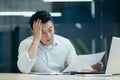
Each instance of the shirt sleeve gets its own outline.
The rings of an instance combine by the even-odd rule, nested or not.
[[[68,65],[69,65],[74,57],[77,56],[75,49],[71,42],[69,40],[66,42],[67,52],[68,50],[67,57],[67,61],[66,61]]]
[[[24,73],[28,73],[32,71],[31,70],[35,62],[36,58],[32,59],[30,59],[28,53],[28,49],[30,45],[26,44],[28,43],[22,42],[21,42],[18,50],[19,54],[18,53],[18,58],[17,65],[20,71]]]

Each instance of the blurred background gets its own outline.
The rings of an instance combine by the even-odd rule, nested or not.
[[[31,31],[29,23],[29,19],[32,14],[36,11],[42,10],[46,10],[50,12],[52,15],[54,20],[55,28],[55,33],[65,37],[69,38],[76,50],[78,55],[85,54],[92,54],[97,53],[102,51],[106,51],[106,53],[102,61],[103,61],[104,65],[106,66],[108,56],[112,37],[115,36],[120,37],[120,0],[70,0],[63,0],[65,1],[59,0],[56,1],[54,0],[7,0],[0,0],[0,72],[10,72],[14,73],[19,72],[19,71],[17,67],[17,61],[18,49],[20,41],[31,35]]]

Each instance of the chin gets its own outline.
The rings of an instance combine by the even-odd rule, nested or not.
[[[52,44],[52,42],[48,43],[46,43],[45,46],[48,46]]]
[[[44,45],[47,46],[51,45],[53,41],[48,41],[47,43],[46,41]]]

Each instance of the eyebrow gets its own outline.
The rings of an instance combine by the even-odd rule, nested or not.
[[[51,25],[48,29],[52,28],[52,27]]]
[[[51,25],[48,29],[48,30],[52,28],[52,27]],[[42,30],[43,32],[45,31],[43,30]]]

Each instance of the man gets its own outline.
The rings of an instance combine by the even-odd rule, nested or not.
[[[68,66],[69,65],[73,58],[73,57],[77,56],[74,48],[72,44],[71,44],[69,40],[61,36],[54,34],[54,29],[53,20],[51,16],[48,12],[44,11],[39,11],[32,15],[32,17],[30,19],[30,24],[33,34],[33,36],[31,36],[22,41],[20,44],[18,52],[19,52],[18,58],[18,62],[17,62],[19,70],[24,73],[35,72],[45,72],[52,73],[56,72],[58,73],[63,71],[64,69],[64,65],[66,62]],[[90,66],[94,69],[92,70],[90,70],[86,69],[80,71],[99,71],[102,67],[102,63],[100,62],[97,63]]]

